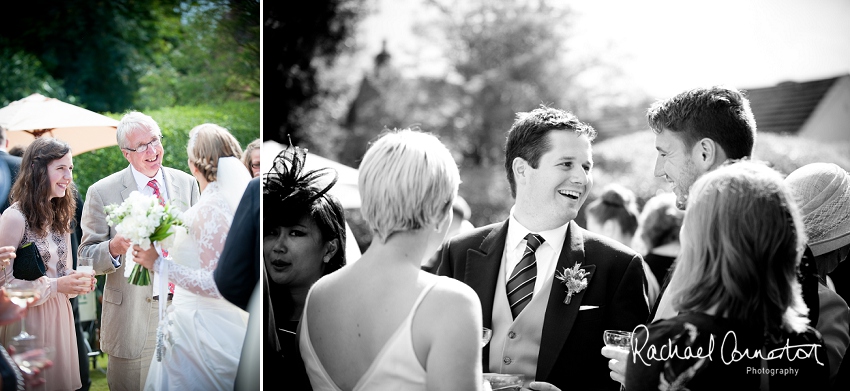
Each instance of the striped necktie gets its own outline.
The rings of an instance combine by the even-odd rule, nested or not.
[[[147,184],[147,186],[152,187],[154,195],[158,198],[160,205],[165,205],[165,201],[160,192],[159,186],[158,185],[156,179],[151,179]],[[168,285],[169,293],[174,294],[174,284],[169,281]],[[162,252],[163,256],[168,256],[168,252],[163,249]]]
[[[514,320],[531,300],[535,281],[537,277],[537,270],[535,253],[537,249],[546,239],[538,235],[529,233],[526,237],[526,247],[522,258],[513,271],[507,283],[506,289],[509,303]]]

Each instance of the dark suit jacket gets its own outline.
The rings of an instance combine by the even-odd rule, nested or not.
[[[618,390],[620,385],[609,377],[608,359],[601,355],[604,329],[632,330],[647,319],[648,309],[644,295],[645,279],[640,255],[615,241],[589,232],[570,222],[563,248],[558,260],[556,270],[560,271],[577,263],[590,273],[587,288],[573,296],[569,305],[565,304],[566,290],[560,280],[554,279],[543,324],[542,337],[535,380],[548,382],[564,390],[582,390],[595,389]],[[438,274],[461,280],[473,288],[481,300],[484,326],[492,328],[492,313],[495,290],[507,233],[507,221],[476,229],[454,238],[443,246]],[[483,350],[483,369],[489,373],[489,346]],[[598,306],[599,308],[580,311],[580,306]]]
[[[11,155],[4,151],[0,151],[0,158],[5,162],[8,167],[11,179],[8,185],[8,189],[11,189],[11,187],[14,183],[20,169],[22,158],[17,156]],[[0,213],[6,210],[11,204],[8,197],[8,192],[4,198],[0,201]],[[0,184],[1,185],[5,186],[5,184]]]

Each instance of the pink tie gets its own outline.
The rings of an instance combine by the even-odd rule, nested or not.
[[[155,194],[161,205],[165,206],[165,201],[162,196],[160,192],[159,187],[156,180],[152,179],[146,184],[153,189],[154,196]],[[174,284],[170,282],[168,283],[169,293],[173,294],[174,290]],[[164,248],[162,252],[164,256],[168,256],[168,253]]]

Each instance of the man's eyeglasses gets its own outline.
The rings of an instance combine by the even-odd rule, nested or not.
[[[148,143],[140,145],[140,146],[134,149],[130,148],[122,148],[124,149],[132,152],[136,152],[141,153],[145,152],[151,147],[155,147],[161,145],[162,138],[160,135],[160,137]]]

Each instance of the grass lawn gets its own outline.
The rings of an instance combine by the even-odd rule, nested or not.
[[[97,367],[91,365],[92,361],[90,357],[90,377],[91,382],[90,391],[108,391],[109,389],[106,377],[106,372],[108,357],[105,353],[103,353],[97,357],[96,361]]]

